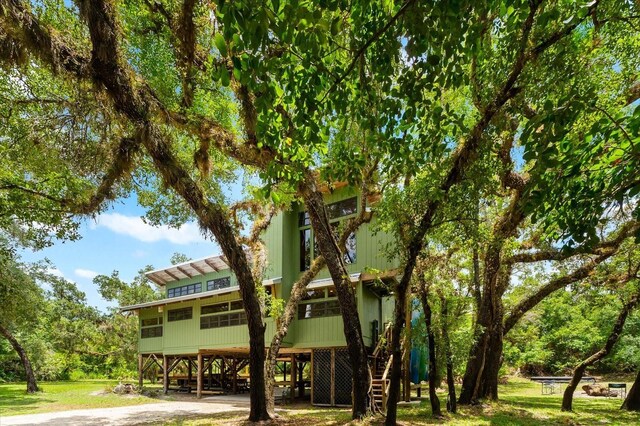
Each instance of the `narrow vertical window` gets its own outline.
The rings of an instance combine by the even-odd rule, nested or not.
[[[311,229],[304,229],[300,231],[300,270],[304,271],[309,269],[311,264]]]

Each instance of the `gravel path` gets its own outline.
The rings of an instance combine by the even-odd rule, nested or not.
[[[197,402],[177,401],[156,403],[122,407],[65,411],[60,412],[0,417],[0,426],[21,425],[55,425],[74,426],[97,425],[101,426],[114,425],[129,425],[160,424],[172,419],[188,417],[199,417],[221,413],[237,413],[248,412],[249,407],[246,402],[238,400],[236,401]]]

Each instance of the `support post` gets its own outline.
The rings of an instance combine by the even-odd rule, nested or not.
[[[295,395],[295,388],[296,370],[297,364],[296,366],[295,354],[291,354],[291,371],[290,378],[291,376],[290,385],[290,393],[291,399],[293,399]]]
[[[226,361],[225,357],[222,357],[221,360],[220,380],[223,392],[227,391],[226,390],[226,376],[225,371],[226,365]]]
[[[163,354],[163,393],[166,394],[168,393],[169,383],[169,361],[167,356]]]
[[[305,388],[303,377],[304,363],[300,362],[298,366],[298,396],[300,399],[304,398]]]
[[[209,363],[208,372],[208,385],[210,391],[213,387],[213,363],[215,362],[215,358],[212,362],[210,359]],[[211,355],[209,356],[213,357],[215,356]]]
[[[202,396],[203,384],[203,377],[204,373],[203,368],[203,357],[201,353],[198,353],[197,358],[197,397],[199,400]]]
[[[187,387],[189,391],[189,394],[191,391],[191,385],[193,376],[192,369],[192,361],[190,355],[188,358],[187,356],[188,372]]]
[[[237,358],[235,357],[233,358],[232,367],[232,375],[233,373],[232,380],[232,389],[234,394],[237,394]]]
[[[142,354],[138,354],[138,376],[139,392],[142,388],[143,384],[143,374],[144,362],[143,364],[144,359]]]

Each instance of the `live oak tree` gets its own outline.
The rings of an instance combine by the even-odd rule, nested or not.
[[[77,3],[77,7],[47,4],[34,10],[18,0],[1,3],[2,56],[6,69],[31,83],[42,75],[54,83],[37,94],[19,92],[12,100],[14,104],[51,104],[57,118],[69,108],[77,108],[83,130],[78,141],[92,141],[102,154],[90,181],[77,195],[50,197],[72,214],[95,214],[109,201],[137,185],[148,189],[150,178],[176,193],[197,217],[201,227],[215,237],[239,282],[250,329],[251,373],[251,421],[269,418],[264,401],[264,329],[254,276],[215,179],[216,173],[228,169],[230,160],[260,171],[269,185],[274,180],[292,181],[308,204],[323,254],[336,283],[346,325],[355,379],[354,417],[367,414],[368,388],[367,360],[350,284],[343,279],[345,269],[335,237],[330,230],[316,175],[310,171],[314,151],[321,154],[329,132],[319,130],[325,114],[315,107],[315,117],[309,117],[303,104],[317,95],[305,92],[308,87],[321,91],[324,87],[309,85],[307,79],[318,74],[301,59],[293,42],[308,46],[308,40],[295,34],[321,30],[329,19],[337,33],[342,23],[334,7],[319,15],[306,8],[286,9],[274,3],[275,11],[242,4],[209,5],[187,0],[179,5],[144,2],[117,4],[109,1]],[[69,136],[71,127],[63,123],[49,123],[60,135]],[[49,197],[44,186],[36,192],[13,187],[20,194]],[[20,142],[28,146],[38,139],[29,131]],[[35,110],[17,116],[25,122],[39,113]],[[335,59],[324,54],[334,48],[325,43],[323,55],[328,64]],[[286,85],[288,72],[296,84]],[[291,97],[283,102],[283,87]],[[58,96],[49,102],[54,90]],[[327,86],[335,80],[324,79]]]
[[[580,222],[580,216],[565,209],[553,210],[562,197],[552,198],[554,192],[573,199],[573,193],[566,191],[567,182],[583,183],[582,176],[572,175],[569,171],[598,169],[610,159],[613,165],[622,164],[616,177],[624,181],[615,187],[620,198],[633,194],[633,175],[629,166],[635,155],[633,148],[635,117],[626,106],[634,90],[637,59],[630,47],[635,41],[636,35],[626,21],[628,16],[635,16],[635,6],[600,2],[578,5],[530,2],[502,8],[499,3],[465,8],[464,18],[471,23],[460,24],[478,44],[462,47],[459,55],[454,55],[456,47],[445,45],[449,52],[432,52],[431,64],[447,63],[449,73],[434,90],[428,61],[407,62],[415,69],[409,75],[422,77],[408,79],[414,90],[399,90],[400,94],[412,93],[431,108],[416,117],[415,126],[397,137],[411,138],[413,132],[426,141],[442,143],[440,150],[426,151],[439,160],[431,163],[433,168],[418,174],[406,167],[398,175],[404,178],[404,188],[429,180],[425,187],[439,189],[432,194],[424,191],[424,204],[417,209],[420,213],[406,223],[402,278],[396,289],[397,302],[394,323],[394,337],[397,342],[403,325],[405,300],[415,261],[424,244],[424,237],[437,221],[440,209],[461,181],[479,177],[469,173],[470,167],[483,151],[498,161],[495,177],[513,198],[503,217],[496,222],[493,239],[487,244],[478,330],[482,330],[479,353],[492,346],[487,339],[489,335],[500,336],[498,296],[498,275],[503,242],[514,236],[519,223],[536,212],[533,218],[553,223],[576,238],[576,245],[584,241],[578,234],[587,232],[592,236],[595,223],[590,213]],[[400,371],[399,348],[394,348],[394,365],[387,423],[395,423],[395,402],[398,396]],[[502,132],[523,137],[518,142],[525,150],[524,160],[532,163],[523,170],[513,168],[511,157],[513,144],[504,142]],[[624,158],[614,163],[610,150],[598,150],[591,156],[580,150],[578,141],[585,137],[599,144],[614,143]],[[483,361],[477,358],[461,395],[462,402],[471,401]],[[497,397],[496,360],[492,360],[492,366],[486,370],[492,382],[480,388],[482,396]],[[602,65],[596,77],[587,77],[585,67],[578,64],[591,60]],[[575,203],[581,202],[584,212],[593,200],[585,191],[578,191]],[[455,103],[465,92],[455,90],[465,86],[469,93],[466,104]],[[618,56],[624,65],[621,72],[607,61]],[[598,200],[613,199],[614,189],[602,192]],[[438,127],[429,127],[431,114],[438,114]],[[615,47],[618,35],[623,38],[626,50]],[[411,154],[410,159],[420,165],[420,152]],[[592,49],[591,41],[596,37],[599,49]],[[414,112],[408,106],[404,116]],[[406,203],[416,209],[417,202]],[[565,139],[566,148],[558,143]],[[592,245],[596,238],[587,238]]]
[[[526,151],[540,169],[532,183],[543,194],[555,195],[526,208],[527,213],[565,226],[554,227],[578,236],[585,224],[570,220],[590,211],[584,203],[604,183],[603,197],[624,197],[635,190],[632,165],[637,144],[621,142],[622,156],[607,141],[633,140],[638,128],[618,99],[632,97],[637,64],[633,52],[635,4],[603,1],[580,5],[569,2],[476,3],[360,1],[292,4],[285,2],[149,2],[77,1],[77,8],[52,3],[33,10],[18,0],[0,2],[0,54],[9,84],[17,77],[31,87],[41,77],[53,82],[37,95],[24,91],[11,97],[13,105],[35,105],[35,109],[11,116],[27,130],[19,145],[33,146],[40,136],[70,135],[75,127],[62,120],[48,132],[25,126],[46,104],[58,118],[77,111],[70,123],[82,123],[78,146],[67,151],[73,153],[86,146],[97,151],[95,168],[81,173],[93,177],[75,195],[55,193],[52,203],[63,199],[64,212],[90,214],[146,176],[178,195],[203,228],[215,236],[239,281],[251,333],[251,420],[270,417],[263,400],[264,332],[256,281],[220,191],[222,176],[236,164],[258,171],[266,186],[284,181],[297,191],[309,212],[318,247],[336,285],[354,374],[353,417],[364,417],[370,410],[367,356],[340,245],[330,228],[320,188],[323,182],[312,169],[322,165],[329,146],[339,145],[335,130],[355,122],[360,129],[370,130],[363,149],[343,148],[341,159],[358,173],[368,161],[366,154],[372,146],[384,179],[421,188],[415,216],[403,225],[407,232],[401,242],[403,271],[395,292],[398,299],[393,332],[396,343],[403,329],[405,300],[417,256],[449,197],[470,177],[474,163],[481,158],[506,158],[504,171],[494,176],[509,192],[522,183],[511,179],[507,157],[497,155],[504,142],[497,136],[517,121]],[[395,347],[387,423],[395,424],[400,375],[400,347]],[[596,174],[593,187],[570,177],[598,161],[620,171],[610,183],[607,173]],[[27,187],[19,179],[10,189],[28,199],[49,195],[48,180],[39,180]],[[588,123],[559,154],[552,149],[568,127],[574,122]],[[486,270],[485,303],[495,300],[494,270]],[[499,258],[508,229],[491,244],[490,258]],[[576,149],[583,137],[595,142],[599,149],[587,151]],[[578,205],[574,213],[551,208],[566,199],[562,205]],[[605,105],[597,89],[606,84],[611,95]],[[575,198],[560,190],[574,183]],[[52,158],[70,161],[55,150]],[[488,316],[482,323],[496,323]],[[600,86],[592,84],[601,75]],[[551,167],[556,173],[541,173]]]
[[[20,262],[17,257],[14,249],[4,237],[0,235],[0,297],[3,301],[0,305],[0,335],[8,341],[19,356],[24,369],[27,383],[26,389],[28,393],[33,393],[39,390],[29,355],[20,342],[17,331],[29,329],[37,319],[34,315],[34,310],[42,307],[44,303],[43,292],[34,279],[36,274],[30,273],[30,267]]]

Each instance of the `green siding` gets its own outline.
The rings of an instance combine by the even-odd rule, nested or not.
[[[283,242],[283,238],[284,214],[279,214],[273,218],[269,227],[264,234],[263,239],[267,254],[267,268],[265,272],[265,278],[269,279],[272,278],[282,277],[283,273],[283,254],[282,250]]]
[[[138,345],[140,353],[147,353],[162,352],[163,348],[164,328],[164,317],[163,320],[163,337],[158,337],[141,339],[141,335],[140,326],[143,319],[155,318],[164,315],[158,312],[158,307],[153,307],[155,308],[150,308],[141,310],[139,315],[139,319],[138,338],[139,345]]]
[[[346,342],[343,331],[343,322],[341,316],[331,316],[333,317],[313,318],[301,320],[295,320],[297,324],[296,331],[296,338],[293,347],[305,348],[314,347],[322,347],[345,346]]]
[[[360,318],[365,344],[370,346],[376,340],[378,336],[372,336],[372,322],[377,319],[379,326],[380,333],[381,331],[382,324],[380,320],[380,299],[365,286],[361,284],[362,292],[362,305],[360,309]]]
[[[186,302],[171,304],[163,307],[163,337],[139,339],[139,349],[140,353],[162,352],[166,354],[187,354],[196,353],[201,349],[212,349],[230,347],[248,347],[249,336],[247,325],[232,326],[200,330],[200,314],[202,306],[228,301],[239,300],[240,294],[236,291],[228,294],[205,298]],[[184,308],[185,307],[192,307],[192,319],[168,322],[167,319],[169,310]],[[158,307],[140,310],[140,319],[152,318],[158,315]],[[274,321],[270,318],[266,318],[265,322],[267,326],[266,336],[272,336],[275,332]]]
[[[247,347],[249,338],[247,326],[243,325],[200,330],[200,309],[202,305],[240,299],[239,293],[235,291],[227,294],[163,306],[163,337],[139,339],[139,349],[141,353],[162,352],[169,354],[180,354],[195,353],[201,349],[210,349],[236,347]],[[298,214],[303,208],[297,204],[291,211],[281,213],[276,216],[263,236],[268,260],[265,279],[282,277],[281,283],[275,286],[276,298],[288,299],[293,283],[301,274],[299,267],[299,239]],[[296,316],[282,345],[301,348],[342,346],[346,344],[343,332],[343,324],[340,316],[299,320]],[[387,246],[393,239],[385,233],[372,234],[375,224],[363,224],[356,234],[357,262],[347,266],[350,273],[366,273],[369,269],[384,270],[396,268],[398,264],[397,259],[388,259],[386,253]],[[382,302],[383,318],[380,318],[380,298],[359,282],[356,286],[357,301],[365,344],[372,345],[371,322],[378,319],[381,332],[383,324],[393,316],[393,298],[385,298]],[[231,286],[238,286],[236,278],[229,269],[188,279],[183,279],[167,284],[166,289],[200,282],[205,292],[207,280],[231,276]],[[193,306],[193,316],[191,320],[167,322],[167,310]],[[357,195],[353,189],[343,188],[325,196],[328,204]],[[272,318],[267,318],[265,339],[267,346],[276,330]],[[158,307],[140,310],[140,319],[158,316]],[[329,278],[329,274],[325,267],[315,279]]]

